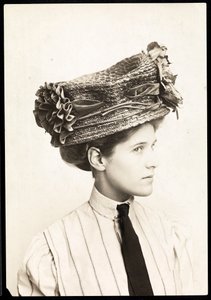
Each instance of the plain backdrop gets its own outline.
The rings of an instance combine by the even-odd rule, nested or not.
[[[5,18],[5,111],[6,147],[6,245],[7,288],[16,296],[16,282],[17,272],[27,247],[34,235],[84,202],[88,200],[93,183],[91,173],[75,169],[61,160],[58,149],[50,146],[50,136],[36,125],[33,114],[35,94],[40,85],[49,82],[69,80],[84,74],[91,73],[108,67],[120,60],[146,50],[147,45],[153,41],[166,45],[174,73],[178,75],[176,86],[184,98],[184,103],[179,112],[179,121],[173,113],[169,115],[158,133],[158,149],[160,165],[156,173],[153,195],[137,199],[146,205],[164,210],[190,227],[192,231],[194,255],[193,260],[197,278],[197,294],[207,294],[207,180],[206,101],[206,4],[181,3],[177,4],[102,4],[21,4],[4,6]]]

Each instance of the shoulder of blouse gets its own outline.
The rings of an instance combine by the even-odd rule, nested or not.
[[[48,245],[43,232],[41,232],[34,236],[29,245],[25,253],[24,259],[20,268],[18,272],[18,294],[22,296],[31,296],[46,295],[53,296],[57,295],[57,286],[56,271],[55,266],[54,259]]]
[[[191,227],[183,223],[178,219],[180,218],[177,219],[171,215],[164,212],[163,210],[155,208],[150,207],[142,204],[136,200],[134,203],[135,210],[137,210],[142,217],[146,219],[153,229],[156,233],[156,231],[160,233],[162,231],[165,236],[166,240],[175,244],[178,245],[178,243],[183,244],[187,241],[191,239]]]
[[[178,282],[181,282],[183,286],[183,294],[190,294],[194,293],[195,287],[195,277],[193,264],[194,260],[194,252],[190,226],[185,225],[180,221],[172,216],[167,214],[159,209],[160,210],[143,205],[136,201],[136,203],[134,203],[134,207],[137,212],[138,217],[143,219],[144,225],[150,227],[150,233],[157,239],[168,256],[170,265],[174,273],[177,278]],[[175,274],[179,274],[178,276]]]
[[[85,212],[90,208],[87,201],[75,209],[71,211],[59,219],[58,219],[53,222],[41,232],[37,233],[32,239],[26,251],[26,253],[24,258],[24,262],[26,265],[28,261],[34,257],[35,253],[42,255],[48,255],[46,254],[52,255],[50,251],[50,247],[49,246],[48,241],[45,235],[45,232],[49,230],[54,230],[54,228],[58,228],[63,221],[66,220],[70,220],[74,221],[77,215],[77,213],[81,211]]]
[[[49,233],[55,237],[63,235],[63,226],[67,227],[74,226],[78,219],[77,214],[81,212],[85,213],[89,211],[90,207],[87,201],[80,206],[54,222],[51,224],[41,232],[40,232],[33,237],[28,247],[25,252],[24,258],[20,267],[18,271],[18,280],[17,282],[18,294],[22,296],[33,296],[44,295],[55,296],[59,294],[58,287],[58,275],[56,269],[56,263],[52,247],[51,243],[50,245]]]
[[[29,267],[31,261],[34,260],[38,259],[42,260],[44,257],[49,256],[49,258],[53,259],[53,258],[48,242],[48,240],[45,235],[46,231],[51,230],[58,229],[63,221],[67,220],[75,222],[73,220],[77,217],[77,213],[80,211],[84,211],[84,212],[89,209],[88,201],[82,204],[82,205],[65,215],[61,218],[55,221],[46,228],[41,232],[37,233],[32,239],[25,253],[25,254],[23,262],[26,267]]]

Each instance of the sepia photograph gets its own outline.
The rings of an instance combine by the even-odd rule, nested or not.
[[[12,296],[165,296],[208,295],[207,154],[206,3],[142,3],[44,4],[4,4],[5,140],[6,274],[6,287]]]

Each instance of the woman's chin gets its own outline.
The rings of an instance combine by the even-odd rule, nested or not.
[[[133,194],[136,196],[146,197],[151,195],[153,191],[153,189],[152,184],[151,186],[143,188],[139,191],[138,191],[135,193]]]

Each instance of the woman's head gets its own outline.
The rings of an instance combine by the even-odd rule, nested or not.
[[[148,195],[151,191],[151,179],[140,181],[143,176],[152,175],[156,164],[147,162],[149,155],[153,148],[155,137],[155,131],[158,121],[153,121],[164,117],[172,110],[177,112],[177,108],[182,102],[182,98],[174,86],[176,77],[169,68],[170,63],[166,54],[167,48],[153,42],[148,45],[147,53],[143,52],[124,59],[104,70],[82,76],[73,80],[53,83],[46,83],[38,89],[36,96],[34,114],[37,125],[45,129],[51,136],[51,144],[56,147],[60,147],[60,152],[63,160],[74,165],[83,170],[91,170],[95,179],[95,183],[112,188],[112,183],[123,192],[133,193],[139,195]],[[138,143],[146,145],[143,152],[139,150],[131,150],[136,139]],[[135,183],[136,178],[140,184]]]

